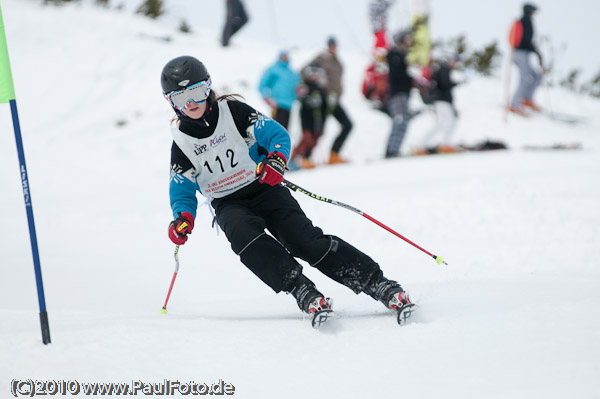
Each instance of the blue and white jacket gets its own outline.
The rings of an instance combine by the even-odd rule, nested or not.
[[[174,140],[171,151],[170,200],[174,218],[180,213],[188,212],[195,217],[198,204],[196,193],[198,191],[207,198],[224,198],[256,180],[256,167],[270,152],[277,151],[289,158],[291,144],[289,134],[279,123],[263,115],[245,103],[237,101],[220,101],[210,103],[203,118],[196,120],[180,115],[179,123],[172,130]]]
[[[261,77],[258,88],[263,98],[270,98],[274,100],[278,106],[284,109],[290,110],[296,98],[296,89],[300,82],[300,75],[291,69],[288,62],[278,61],[266,70]]]

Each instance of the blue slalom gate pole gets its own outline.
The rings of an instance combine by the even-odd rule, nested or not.
[[[30,187],[28,177],[17,109],[16,100],[9,59],[1,7],[0,8],[0,103],[9,103],[11,110],[20,167],[20,172],[23,192],[28,222],[37,287],[42,335],[43,344],[51,343],[48,317],[46,307],[38,248],[32,205]]]
[[[51,342],[50,332],[44,292],[42,275],[34,219],[30,188],[27,171],[18,115],[16,100],[12,99],[9,102],[12,116],[16,143],[17,147],[23,193],[29,228],[30,237],[33,259],[37,288],[40,313],[40,319],[43,343],[46,345]]]

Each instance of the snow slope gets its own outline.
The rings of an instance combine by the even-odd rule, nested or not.
[[[171,218],[168,199],[169,150],[171,141],[168,126],[172,113],[160,93],[159,74],[165,62],[180,54],[196,55],[206,62],[219,92],[239,92],[259,110],[267,111],[256,90],[258,78],[278,48],[239,37],[228,50],[217,46],[218,31],[199,31],[191,35],[178,34],[171,26],[127,13],[87,6],[41,7],[34,1],[4,0],[2,4],[28,165],[53,344],[41,345],[35,283],[9,108],[0,105],[0,396],[8,397],[12,379],[76,380],[80,382],[161,382],[165,379],[213,383],[221,379],[235,386],[235,398],[362,398],[367,397],[472,398],[598,398],[600,393],[596,378],[600,370],[599,314],[600,157],[600,102],[556,90],[540,89],[537,100],[552,111],[583,116],[586,122],[571,126],[542,117],[502,121],[501,103],[503,96],[501,79],[474,79],[456,90],[460,142],[474,143],[488,138],[507,142],[509,151],[381,160],[390,125],[388,118],[370,109],[359,93],[361,74],[368,61],[363,53],[345,49],[340,55],[346,66],[344,103],[351,112],[355,127],[342,153],[354,163],[287,174],[288,178],[308,190],[358,207],[435,254],[444,256],[450,265],[442,267],[416,249],[352,212],[294,194],[311,219],[328,233],[340,235],[379,261],[388,277],[399,280],[420,306],[413,323],[400,329],[390,313],[365,295],[357,296],[307,267],[305,272],[334,302],[340,317],[331,331],[313,331],[289,295],[275,295],[240,264],[224,237],[210,229],[211,214],[201,207],[193,235],[180,252],[181,269],[165,316],[159,314],[174,269],[173,248],[165,233]],[[403,151],[409,151],[434,121],[427,112],[412,121]],[[525,151],[523,146],[559,143],[582,142],[580,151]],[[338,127],[331,121],[314,157],[323,162]],[[314,47],[293,52],[293,63],[297,68],[314,56]],[[300,132],[297,119],[290,130],[294,140]]]

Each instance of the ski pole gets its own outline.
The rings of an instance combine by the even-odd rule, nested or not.
[[[430,256],[439,264],[443,264],[448,265],[441,256],[436,256],[390,228],[364,212],[354,207],[344,203],[318,195],[312,193],[285,179],[282,183],[284,186],[293,191],[302,193],[312,198],[347,209],[364,217],[413,246]]]
[[[180,245],[176,245],[174,253],[175,261],[175,269],[170,285],[166,299],[164,304],[160,311],[161,314],[167,314],[168,312],[167,308],[167,304],[169,300],[177,275],[179,267],[179,259],[178,254]]]

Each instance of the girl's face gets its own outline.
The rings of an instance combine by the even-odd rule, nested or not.
[[[207,106],[207,102],[205,100],[204,102],[200,104],[194,103],[193,102],[189,104],[187,108],[182,111],[184,114],[190,118],[195,119],[200,119],[204,114]]]

